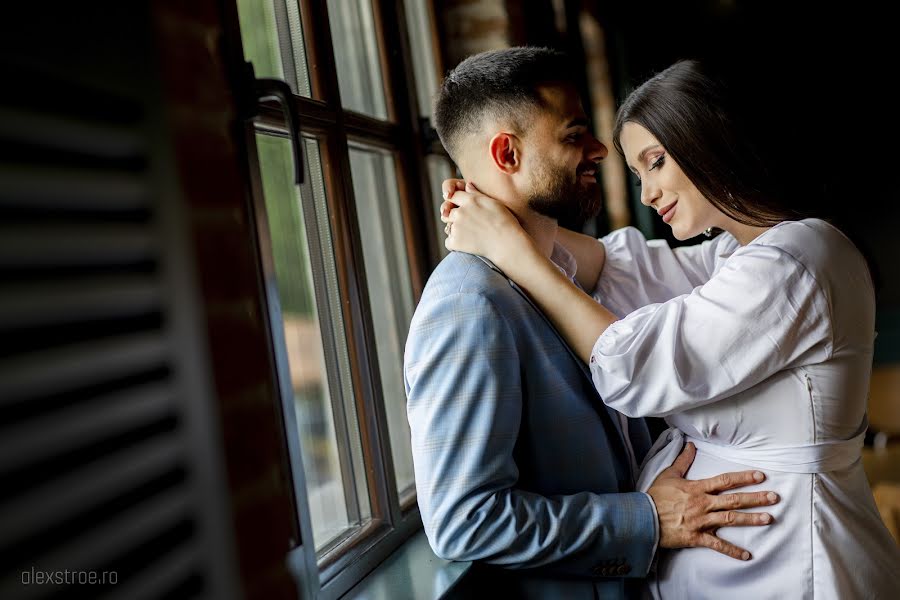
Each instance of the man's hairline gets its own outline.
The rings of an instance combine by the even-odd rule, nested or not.
[[[542,89],[552,88],[556,87],[561,88],[571,88],[578,95],[577,86],[573,80],[564,78],[559,79],[549,79],[539,83],[534,86],[534,94],[529,98],[528,102],[522,102],[528,110],[538,110],[546,105],[541,93]],[[462,150],[461,146],[465,146],[473,141],[484,128],[492,110],[491,108],[486,108],[481,111],[479,127],[478,132],[465,134],[456,140],[457,150]],[[512,122],[514,133],[523,137],[526,133],[522,127],[516,123],[513,117]],[[461,157],[456,157],[451,153],[451,158],[460,166]]]
[[[520,121],[528,121],[532,118],[523,118],[522,114],[517,117],[505,117],[498,115],[494,109],[486,108],[481,111],[478,131],[466,134],[457,141],[457,145],[466,145],[474,142],[488,126],[491,119],[495,119],[497,127],[490,127],[497,132],[509,128],[511,133],[524,138],[534,127],[523,127]],[[540,94],[541,89],[558,87],[563,88],[573,88],[577,95],[577,89],[574,83],[568,80],[552,80],[535,86],[535,95],[527,102],[523,102],[523,108],[531,112],[550,108]]]

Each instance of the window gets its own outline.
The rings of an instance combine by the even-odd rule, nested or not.
[[[292,402],[307,484],[308,502],[316,551],[320,551],[336,541],[346,532],[371,518],[371,506],[364,475],[365,467],[361,449],[358,418],[352,400],[354,396],[339,293],[326,204],[323,197],[318,146],[314,140],[304,140],[313,191],[312,198],[297,190],[293,180],[291,146],[285,139],[257,133],[256,140],[274,270],[275,291],[281,311],[280,320],[283,347],[287,357]]]
[[[396,487],[399,494],[407,497],[414,492],[414,483],[409,428],[405,410],[405,390],[401,364],[396,357],[401,357],[414,307],[409,268],[394,158],[390,153],[362,145],[353,145],[350,149],[351,168],[358,223],[362,241],[364,261],[384,404],[390,437]]]
[[[256,76],[282,79],[289,85],[301,125],[293,132],[278,106],[263,101],[247,136],[260,258],[264,268],[269,323],[297,497],[297,517],[303,537],[289,557],[312,593],[333,598],[343,593],[421,525],[415,501],[415,485],[402,370],[403,349],[411,316],[429,267],[443,254],[442,225],[435,215],[440,196],[440,179],[453,174],[453,166],[435,140],[428,121],[431,94],[437,85],[432,12],[425,0],[400,3],[365,0],[236,0],[231,18],[238,26],[245,59],[253,64]],[[292,136],[302,135],[303,184],[296,185],[293,178]]]
[[[381,119],[387,119],[387,112],[381,66],[371,3],[369,0],[328,0],[329,22],[332,38],[339,41],[334,46],[335,60],[342,105],[349,109]]]

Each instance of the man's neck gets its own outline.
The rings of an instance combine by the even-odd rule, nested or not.
[[[558,225],[556,220],[539,214],[527,208],[514,211],[522,227],[534,240],[537,247],[542,254],[548,258],[551,256],[553,249],[556,237]]]
[[[542,215],[528,208],[526,200],[518,195],[508,179],[486,176],[479,178],[477,169],[469,169],[463,168],[463,174],[472,173],[473,181],[483,192],[499,201],[514,213],[523,229],[531,236],[540,252],[549,259],[552,253],[558,226],[556,220]]]

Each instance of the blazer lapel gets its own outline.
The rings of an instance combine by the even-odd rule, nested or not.
[[[575,353],[547,316],[540,310],[523,290],[488,259],[478,256],[483,261],[493,270],[502,275],[509,283],[526,301],[549,327],[560,341],[586,378],[592,390],[595,390],[589,369]],[[603,413],[612,424],[618,436],[618,440],[621,445],[621,456],[625,463],[630,463],[626,449],[625,434],[622,429],[618,413],[605,405],[596,390],[594,394],[597,403],[601,405]]]

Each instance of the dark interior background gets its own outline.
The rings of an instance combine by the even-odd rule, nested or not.
[[[577,31],[578,13],[583,7],[596,15],[604,27],[615,94],[618,102],[648,77],[680,59],[697,58],[713,68],[738,93],[740,113],[797,204],[839,224],[870,258],[878,289],[880,335],[876,346],[876,361],[900,360],[900,268],[896,267],[900,249],[897,232],[900,198],[895,180],[896,147],[893,96],[897,33],[892,30],[885,6],[868,0],[860,2],[776,2],[768,0],[727,0],[616,2],[584,0],[582,7],[569,3],[568,31]],[[550,1],[537,2],[522,14],[525,43],[557,46],[578,57],[581,50],[577,35],[561,36],[554,28]],[[658,219],[653,219],[653,235],[680,244]],[[632,211],[648,210],[638,203],[637,191],[632,186]]]

